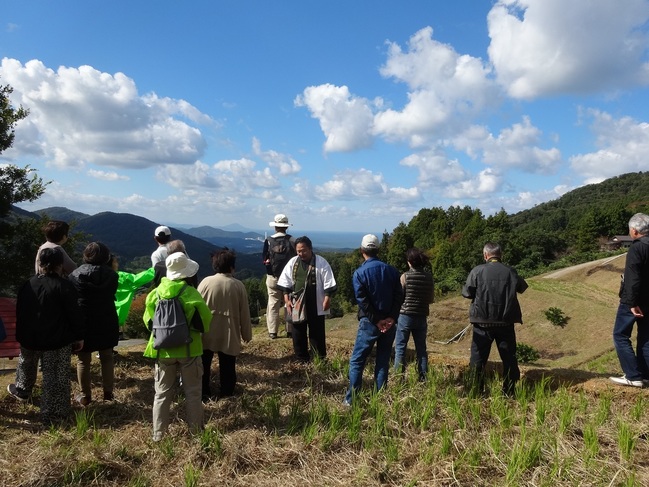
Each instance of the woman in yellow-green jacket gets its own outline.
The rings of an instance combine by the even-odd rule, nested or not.
[[[167,273],[158,286],[148,294],[143,318],[145,323],[150,328],[159,299],[168,299],[178,296],[190,327],[191,343],[171,348],[154,349],[154,335],[153,330],[143,356],[156,359],[155,370],[155,395],[153,407],[153,441],[160,441],[164,436],[169,426],[169,413],[178,371],[180,371],[185,398],[186,414],[186,421],[193,432],[197,432],[203,429],[203,408],[201,397],[203,367],[201,358],[203,351],[201,333],[198,329],[202,324],[204,333],[209,330],[212,314],[201,295],[195,288],[188,285],[186,281],[197,273],[199,266],[181,251],[167,256],[166,261]]]

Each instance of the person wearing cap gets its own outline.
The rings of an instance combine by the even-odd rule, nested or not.
[[[268,300],[266,318],[268,332],[271,339],[277,338],[278,334],[280,318],[280,310],[284,303],[283,292],[277,285],[278,280],[285,266],[290,259],[296,255],[295,241],[291,235],[287,234],[287,229],[290,225],[287,215],[281,214],[276,214],[274,220],[268,224],[275,229],[275,234],[266,238],[262,253],[263,261],[267,271],[266,282],[268,294]],[[292,331],[288,321],[286,327],[287,336],[290,337]]]
[[[180,372],[185,399],[186,421],[192,432],[200,432],[203,427],[203,407],[201,399],[203,370],[202,359],[203,349],[201,333],[195,326],[190,326],[191,344],[171,348],[155,349],[153,331],[152,331],[143,356],[156,359],[154,376],[155,380],[155,394],[153,406],[153,441],[161,441],[168,429],[170,408],[178,371]],[[177,297],[181,303],[188,323],[195,324],[198,317],[205,333],[209,332],[212,313],[200,293],[188,283],[198,272],[199,265],[182,252],[176,252],[169,255],[165,260],[167,272],[158,286],[147,295],[143,320],[150,330],[158,300]]]
[[[396,325],[403,299],[403,294],[399,273],[394,267],[378,260],[379,240],[375,235],[369,234],[363,237],[360,249],[364,262],[354,273],[352,279],[355,296],[359,307],[358,312],[359,326],[349,365],[349,376],[350,384],[343,404],[350,406],[361,388],[364,366],[376,342],[377,348],[374,374],[375,390],[381,390],[387,383],[392,346],[395,338]]]
[[[156,263],[160,262],[164,263],[166,258],[168,255],[168,251],[166,245],[168,243],[171,241],[171,230],[166,226],[158,226],[154,232],[154,240],[158,243],[158,247],[151,255],[151,266],[155,267]]]
[[[118,284],[118,276],[111,266],[112,256],[107,246],[100,242],[91,242],[85,248],[83,254],[84,263],[70,274],[69,278],[77,290],[79,297],[78,301],[84,320],[84,347],[78,352],[77,375],[81,391],[75,398],[80,405],[87,406],[91,401],[91,368],[92,352],[98,351],[100,360],[104,401],[114,400],[114,363],[113,348],[118,344],[119,336],[118,316],[114,302]]]
[[[293,329],[292,336],[294,353],[298,360],[305,362],[311,361],[310,345],[312,353],[322,359],[326,358],[325,325],[325,317],[330,314],[331,297],[336,291],[337,287],[333,272],[328,262],[322,256],[314,254],[311,240],[306,235],[295,239],[297,255],[288,261],[282,272],[277,285],[282,290],[288,313],[292,312],[291,292],[305,290],[306,322],[302,323],[293,323]]]
[[[167,273],[166,261],[164,259],[154,265],[154,276],[152,284],[152,287],[156,287],[160,284],[161,280]],[[182,240],[176,239],[168,242],[165,246],[168,255],[178,252],[181,252],[188,256],[185,245]],[[198,276],[195,275],[188,279],[188,284],[194,287],[198,287]]]

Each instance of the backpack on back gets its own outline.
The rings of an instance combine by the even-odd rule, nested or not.
[[[190,326],[187,319],[181,302],[179,297],[188,285],[184,284],[180,291],[175,297],[169,298],[161,298],[157,291],[158,298],[152,322],[152,326],[154,341],[153,348],[157,350],[175,347],[191,343],[192,339],[190,335]]]
[[[269,244],[268,251],[269,249],[269,257],[273,277],[279,277],[283,269],[290,259],[296,255],[296,252],[290,235],[286,235],[285,237],[276,238],[272,237],[267,237]]]

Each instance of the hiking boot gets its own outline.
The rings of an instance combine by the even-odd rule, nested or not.
[[[11,383],[7,385],[7,392],[13,397],[18,400],[22,402],[26,402],[29,398],[29,395],[19,390],[17,387],[14,383]]]
[[[277,334],[275,333],[269,333],[269,338],[273,340],[277,338]]]
[[[640,388],[644,387],[645,384],[644,384],[643,380],[631,380],[627,379],[625,375],[620,376],[622,377],[610,377],[609,379],[613,382],[620,385],[635,387]]]

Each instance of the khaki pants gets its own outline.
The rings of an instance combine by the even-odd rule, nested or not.
[[[278,332],[280,320],[280,312],[284,306],[283,292],[277,286],[278,279],[271,275],[266,275],[266,283],[268,294],[268,301],[266,317],[268,333],[272,333],[277,334]],[[290,324],[287,323],[286,328],[287,333],[291,332]]]
[[[155,366],[155,394],[153,406],[153,437],[165,435],[169,425],[169,416],[171,403],[174,396],[174,386],[176,382],[177,372],[180,371],[185,398],[186,422],[192,432],[197,432],[203,429],[203,405],[201,399],[203,367],[201,357],[158,359]]]

